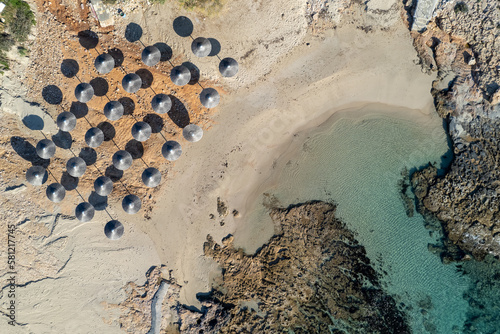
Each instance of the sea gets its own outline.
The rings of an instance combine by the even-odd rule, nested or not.
[[[426,220],[415,209],[414,197],[409,184],[409,176],[416,170],[432,164],[444,171],[452,158],[450,142],[445,133],[443,120],[434,112],[424,113],[418,111],[379,105],[366,105],[361,108],[337,112],[321,126],[305,131],[294,137],[293,142],[273,163],[274,174],[260,185],[259,197],[255,201],[250,219],[257,225],[271,224],[266,205],[270,202],[284,206],[315,200],[331,201],[337,204],[337,214],[356,235],[358,240],[365,248],[374,268],[379,272],[383,286],[407,314],[413,333],[500,333],[499,305],[500,301],[500,271],[497,260],[489,259],[480,263],[476,261],[442,263],[439,253],[431,250],[441,243],[442,231],[426,228]]]

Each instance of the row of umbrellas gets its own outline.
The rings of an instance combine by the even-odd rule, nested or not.
[[[206,57],[212,52],[212,46],[210,40],[203,37],[199,37],[194,39],[191,45],[192,52],[198,57]],[[157,46],[148,46],[143,49],[141,56],[142,62],[149,67],[153,67],[159,63],[161,59],[161,52]],[[101,74],[106,74],[112,71],[115,66],[115,60],[111,55],[104,53],[95,58],[94,65],[97,71]],[[239,69],[237,61],[232,58],[228,57],[221,60],[219,64],[219,71],[223,77],[232,77],[236,75]]]
[[[215,88],[204,88],[200,94],[200,101],[203,106],[207,108],[214,108],[219,104],[220,96]],[[142,86],[142,79],[137,73],[130,73],[125,75],[122,81],[122,86],[125,91],[129,93],[136,93]],[[187,84],[191,79],[191,73],[187,67],[181,65],[173,68],[171,74],[172,81],[177,85],[182,86]],[[87,103],[94,97],[94,89],[90,83],[79,83],[75,89],[75,96],[78,101],[82,103]],[[172,105],[170,99],[166,94],[158,94],[153,98],[152,105],[154,110],[159,113],[165,113],[169,111]],[[111,102],[116,103],[116,100]]]

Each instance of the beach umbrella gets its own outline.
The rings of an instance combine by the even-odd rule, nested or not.
[[[112,180],[108,177],[104,176],[99,176],[94,182],[94,188],[96,193],[101,196],[107,196],[112,192],[113,188],[113,184]]]
[[[202,140],[201,139],[203,135],[203,130],[198,126],[194,124],[190,124],[183,128],[183,135],[185,139],[191,142],[196,142],[200,140]]]
[[[142,84],[142,80],[139,75],[138,75],[134,73],[130,73],[126,75],[125,75],[122,81],[122,85],[125,91],[129,93],[135,93],[141,88]]]
[[[148,187],[155,187],[159,185],[161,181],[161,174],[158,169],[151,167],[148,168],[143,171],[142,176],[142,180],[144,184]]]
[[[101,129],[97,128],[98,127],[93,127],[88,130],[85,135],[85,141],[89,147],[98,147],[103,143],[104,139],[104,135]]]
[[[26,180],[31,184],[35,186],[39,186],[43,184],[47,179],[48,176],[45,168],[41,166],[32,166],[27,170],[26,175]]]
[[[225,77],[232,77],[237,74],[239,67],[237,61],[232,58],[225,58],[223,59],[222,59],[219,65],[219,70],[222,76]]]
[[[154,66],[160,61],[161,57],[161,53],[159,49],[155,46],[149,46],[145,48],[144,49],[141,56],[143,63],[148,66]]]
[[[146,141],[146,140],[150,138],[152,131],[151,127],[148,123],[144,122],[136,122],[132,127],[131,131],[133,138],[140,142]]]
[[[163,145],[162,150],[162,154],[164,158],[170,161],[174,161],[178,159],[181,156],[182,152],[181,146],[178,142],[174,141],[168,141]]]
[[[194,54],[198,57],[205,57],[209,55],[212,49],[212,46],[210,41],[206,38],[202,37],[197,37],[199,38],[194,39],[191,45],[191,49],[193,53]]]
[[[53,183],[48,186],[46,190],[46,194],[49,200],[56,203],[61,202],[65,197],[65,189],[61,184],[57,183]]]
[[[164,114],[170,111],[172,104],[172,102],[169,96],[164,94],[157,94],[157,95],[153,97],[151,104],[154,111],[159,114]]]
[[[112,70],[115,66],[115,62],[114,58],[110,55],[106,53],[103,53],[96,57],[94,64],[97,71],[101,74],[106,74],[112,71]]]
[[[75,209],[75,215],[78,220],[82,222],[87,222],[92,220],[94,216],[95,212],[94,206],[91,204],[87,202],[81,202]]]
[[[200,100],[201,104],[207,108],[211,108],[215,107],[219,104],[220,98],[220,96],[216,90],[212,88],[206,88],[204,89],[203,89],[200,95]]]
[[[54,156],[56,150],[56,146],[55,145],[51,140],[47,139],[42,139],[37,143],[36,150],[38,156],[43,159],[49,159]]]
[[[75,96],[79,102],[86,103],[90,101],[94,95],[94,90],[92,86],[88,83],[79,83],[75,89]]]
[[[124,232],[124,228],[122,223],[117,220],[112,220],[107,223],[104,228],[104,232],[107,238],[111,240],[117,240],[121,238]]]
[[[123,116],[124,112],[124,107],[120,102],[116,101],[110,101],[105,105],[104,110],[104,114],[107,118],[109,120],[114,121],[118,120]]]
[[[68,132],[72,131],[75,127],[77,122],[77,120],[74,114],[70,112],[65,111],[65,112],[60,113],[57,118],[56,122],[60,130],[64,132]]]
[[[74,177],[80,177],[85,173],[86,169],[86,164],[84,160],[82,158],[78,157],[73,157],[68,160],[68,161],[66,165],[67,170],[70,175]]]
[[[191,79],[191,74],[188,68],[182,65],[174,67],[171,71],[170,76],[170,77],[172,81],[175,85],[182,86],[188,84]]]
[[[121,151],[118,151],[113,155],[112,160],[114,167],[118,169],[119,170],[124,170],[128,169],[132,165],[133,159],[130,153],[124,150],[119,150]]]
[[[125,196],[122,201],[122,207],[125,212],[129,214],[134,214],[138,212],[141,208],[141,201],[138,196],[129,194],[131,195],[129,195]]]

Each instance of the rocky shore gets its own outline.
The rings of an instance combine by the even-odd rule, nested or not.
[[[210,235],[204,245],[205,256],[212,258],[222,267],[222,275],[215,283],[211,293],[198,295],[202,305],[201,310],[193,310],[175,302],[179,287],[172,278],[167,280],[170,287],[166,297],[169,310],[167,316],[175,326],[169,325],[167,332],[176,333],[279,333],[283,332],[306,333],[367,333],[367,327],[370,333],[410,333],[405,313],[398,308],[394,299],[383,291],[377,274],[370,264],[363,246],[359,245],[351,231],[335,217],[335,205],[323,202],[316,202],[272,210],[271,216],[275,224],[276,234],[252,256],[233,246],[233,237],[228,235],[219,246]],[[149,308],[141,306],[147,304],[158,288],[160,280],[158,268],[149,271],[147,284],[143,287],[131,286],[132,292],[129,297],[120,307],[123,313],[121,327],[136,333],[147,331],[151,317]]]
[[[412,183],[422,213],[435,215],[442,223],[445,233],[451,242],[467,253],[471,254],[479,260],[490,254],[496,257],[500,256],[500,212],[498,196],[500,172],[498,168],[500,154],[498,145],[500,136],[500,91],[499,80],[500,56],[498,52],[498,46],[500,42],[500,19],[497,2],[492,0],[476,1],[467,1],[439,3],[436,9],[435,16],[427,25],[426,30],[422,32],[412,32],[415,46],[419,54],[423,71],[437,72],[438,78],[434,83],[432,91],[437,111],[446,122],[446,129],[450,137],[453,160],[449,166],[429,166],[413,174]],[[408,3],[407,8],[411,22],[413,4]]]

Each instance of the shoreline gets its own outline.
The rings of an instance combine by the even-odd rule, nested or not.
[[[327,32],[324,37],[315,39],[309,46],[300,45],[280,63],[277,69],[257,83],[238,90],[231,96],[223,96],[224,100],[214,118],[214,126],[206,132],[202,141],[188,146],[183,157],[176,162],[173,171],[173,176],[162,191],[157,203],[158,207],[150,221],[136,221],[137,226],[152,238],[163,264],[173,270],[173,274],[183,286],[181,293],[182,303],[199,306],[196,293],[209,290],[212,279],[218,275],[219,270],[213,261],[204,258],[202,247],[207,234],[211,234],[217,242],[246,224],[245,219],[244,204],[261,175],[267,172],[275,159],[277,150],[288,143],[300,129],[317,127],[332,116],[332,112],[367,103],[379,103],[416,110],[432,111],[432,98],[429,90],[434,77],[423,73],[412,60],[416,55],[409,33],[403,23],[399,22],[389,30],[377,30],[369,35],[351,23]],[[210,214],[217,216],[217,201],[219,197],[228,204],[229,212],[236,210],[241,212],[240,218],[229,215],[220,219],[209,219]],[[264,243],[273,231],[254,231],[260,238],[253,244]]]
[[[293,159],[301,150],[300,148],[304,143],[308,137],[317,135],[324,132],[328,132],[338,122],[345,119],[355,119],[362,122],[373,118],[389,118],[426,123],[433,118],[439,118],[435,111],[426,109],[422,110],[415,110],[376,103],[360,103],[357,105],[353,104],[348,107],[332,111],[329,117],[317,126],[314,121],[313,124],[306,124],[297,130],[290,142],[284,143],[273,149],[275,158],[271,161],[266,161],[262,164],[272,166],[265,175],[260,175],[260,177],[252,182],[250,190],[245,191],[246,197],[242,197],[240,202],[231,201],[234,207],[241,208],[240,212],[242,220],[247,219],[247,225],[258,224],[257,219],[263,216],[260,208],[258,207],[262,206],[263,195],[276,187],[282,168],[286,162]],[[237,228],[234,234],[235,240],[235,246],[243,248],[248,253],[253,253],[274,234],[274,228],[272,224],[267,224],[266,235],[253,242],[248,242],[248,235],[251,231],[245,231],[245,226],[240,226],[240,230]],[[296,203],[278,203],[285,207],[291,204],[298,204]],[[313,197],[308,200],[316,200]],[[272,220],[267,219],[269,223]]]

